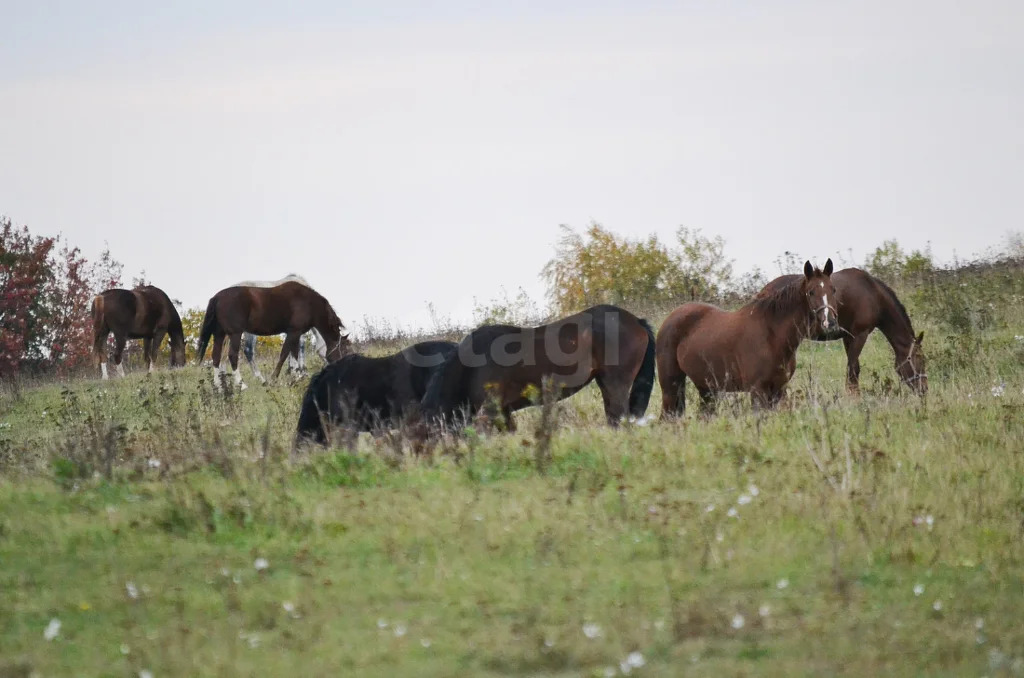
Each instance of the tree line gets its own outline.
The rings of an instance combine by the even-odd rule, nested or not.
[[[680,226],[667,243],[654,235],[638,239],[623,237],[593,222],[580,232],[563,224],[553,255],[540,272],[547,288],[547,308],[543,308],[522,292],[514,297],[505,297],[475,307],[474,322],[510,322],[522,324],[545,317],[565,315],[599,303],[609,303],[642,310],[667,308],[694,299],[729,305],[752,296],[768,281],[759,268],[737,277],[723,238],[706,236],[699,230]],[[26,226],[15,227],[8,217],[0,217],[0,379],[9,379],[23,372],[66,374],[90,363],[92,344],[91,300],[100,291],[122,286],[123,267],[106,248],[93,263],[60,236],[34,236]],[[928,274],[937,268],[929,250],[905,251],[896,240],[887,240],[869,254],[862,267],[892,284]],[[203,314],[201,307],[181,311],[191,359]],[[803,261],[791,252],[778,259],[781,269],[799,271]],[[279,351],[279,337],[261,337],[260,347]],[[1009,249],[1024,251],[1020,233],[1009,236]],[[145,284],[144,273],[130,282],[132,287]]]

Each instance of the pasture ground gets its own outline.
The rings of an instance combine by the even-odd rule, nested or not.
[[[537,411],[519,413],[517,435],[476,433],[420,459],[397,455],[401,440],[361,438],[355,453],[339,449],[289,458],[302,384],[253,385],[236,398],[214,396],[206,372],[193,367],[105,383],[93,379],[29,386],[0,394],[0,676],[110,675],[199,676],[251,675],[359,676],[1024,675],[1024,333],[1019,306],[1001,327],[963,337],[926,323],[931,391],[923,402],[895,385],[890,348],[876,332],[865,353],[862,395],[844,393],[842,344],[804,344],[787,406],[767,414],[752,413],[744,399],[726,400],[715,418],[606,429],[593,386],[560,406],[549,459],[537,452]],[[657,388],[648,414],[661,414]]]

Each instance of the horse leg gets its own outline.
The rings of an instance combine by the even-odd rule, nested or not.
[[[144,358],[147,363],[147,373],[153,373],[152,346],[153,341],[151,337],[143,337],[143,352]]]
[[[106,344],[109,333],[109,328],[105,331],[101,330],[96,333],[94,337],[94,353],[100,369],[102,379],[107,380],[108,378],[106,355]]]
[[[247,363],[255,376],[262,384],[266,385],[266,378],[262,374],[255,360],[255,349],[257,340],[256,335],[248,333],[243,334],[242,351]]]
[[[222,387],[224,370],[221,362],[223,346],[225,335],[221,332],[214,333],[214,339],[211,356],[212,360],[212,373],[214,388],[219,391]]]
[[[662,420],[668,420],[684,416],[685,411],[685,397],[686,377],[674,359],[658,372],[659,382],[662,391]]]
[[[513,433],[516,431],[516,425],[513,417],[511,407],[505,406],[500,409],[505,423],[506,432]]]
[[[239,354],[241,346],[241,332],[230,335],[230,341],[228,358],[233,372],[233,378],[235,386],[244,391],[247,387],[242,378],[238,363]]]
[[[295,351],[295,347],[300,336],[300,334],[292,332],[288,334],[283,344],[277,365],[272,376],[276,380],[278,377],[287,357],[293,352]]]
[[[596,380],[602,394],[607,421],[613,427],[617,427],[628,412],[628,403],[631,381],[621,374],[606,374],[599,376]]]
[[[159,354],[160,348],[166,334],[165,331],[157,329],[154,334],[152,342],[149,371],[152,372],[155,370],[155,365]]]
[[[717,392],[712,389],[706,388],[699,388],[698,391],[701,401],[701,413],[704,418],[709,418],[716,412],[718,400]]]
[[[843,340],[848,360],[847,371],[847,386],[849,391],[853,393],[859,392],[859,380],[860,368],[859,357],[870,333],[863,333],[856,336],[843,335]]]
[[[115,345],[114,360],[118,377],[125,377],[122,361],[123,354],[127,338],[127,335],[119,335],[115,332]]]

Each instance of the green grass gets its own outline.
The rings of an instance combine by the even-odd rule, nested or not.
[[[562,404],[547,472],[535,468],[536,411],[519,413],[517,435],[478,434],[422,460],[394,454],[395,441],[363,437],[355,454],[339,449],[290,460],[289,451],[302,385],[253,386],[236,398],[215,397],[198,368],[104,383],[94,380],[39,385],[0,395],[0,496],[0,675],[155,675],[604,676],[637,651],[645,662],[629,675],[1011,675],[1024,672],[1024,372],[1024,348],[1010,323],[967,337],[927,323],[931,393],[923,402],[894,385],[891,350],[875,335],[865,351],[862,396],[845,394],[842,344],[804,345],[788,404],[773,413],[753,413],[744,398],[726,398],[715,418],[608,430],[592,388]],[[52,618],[61,621],[59,636],[48,642],[43,633]],[[648,413],[661,414],[657,389]]]

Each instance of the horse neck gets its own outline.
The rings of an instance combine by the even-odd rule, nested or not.
[[[895,302],[887,294],[883,294],[883,305],[881,317],[878,324],[878,328],[886,338],[898,358],[904,358],[908,356],[912,349],[914,342],[914,332],[909,320],[900,310]]]
[[[780,351],[787,355],[795,353],[802,340],[808,336],[806,313],[801,296],[796,298],[796,302],[792,308],[784,312],[758,308],[755,312],[760,314],[762,320],[767,326],[769,336],[774,344],[778,346]]]

